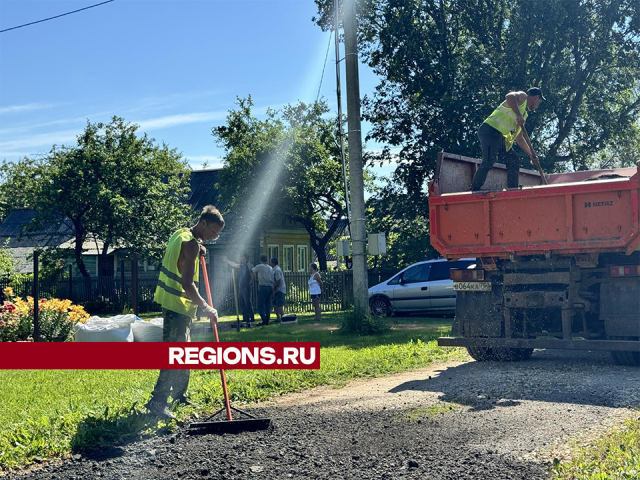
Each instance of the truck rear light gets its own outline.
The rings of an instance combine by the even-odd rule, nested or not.
[[[614,266],[610,267],[610,273],[612,277],[640,276],[640,266],[633,265],[631,266]]]
[[[450,269],[450,276],[451,280],[458,281],[484,281],[485,277],[484,270],[460,270]]]

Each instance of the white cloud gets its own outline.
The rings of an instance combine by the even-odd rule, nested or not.
[[[213,112],[200,112],[172,115],[134,122],[138,124],[143,131],[158,129],[188,124],[207,122],[225,120],[227,113],[226,111],[215,111]]]
[[[85,117],[75,117],[56,120],[38,123],[24,124],[8,128],[0,129],[0,136],[14,135],[20,133],[26,133],[44,127],[76,123],[80,125],[84,124],[90,116]],[[82,127],[78,131],[79,134],[83,127]]]
[[[31,103],[30,104],[18,105],[4,107],[0,107],[0,114],[20,113],[23,112],[51,108],[57,105],[49,104]]]
[[[223,90],[205,90],[203,91],[198,91],[171,93],[160,96],[147,97],[139,99],[136,106],[126,109],[125,113],[135,113],[179,107],[184,106],[185,102],[188,102],[196,100],[201,102],[204,98],[223,93]]]
[[[75,143],[77,136],[82,131],[74,130],[66,130],[64,131],[60,131],[27,136],[6,141],[0,141],[0,151],[5,150],[11,151],[12,150],[46,146],[48,151],[54,144],[58,145],[67,144],[72,142]]]

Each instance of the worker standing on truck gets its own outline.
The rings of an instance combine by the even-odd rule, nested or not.
[[[478,131],[478,136],[482,149],[482,163],[473,177],[471,191],[481,190],[484,184],[489,171],[497,159],[507,165],[507,188],[518,188],[520,160],[512,148],[513,144],[517,143],[530,157],[533,164],[538,165],[539,159],[526,143],[522,135],[528,111],[535,111],[540,104],[545,99],[540,88],[530,88],[526,93],[522,91],[508,93],[504,102],[494,110],[492,114],[484,121]]]

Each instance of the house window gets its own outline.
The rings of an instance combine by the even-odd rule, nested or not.
[[[307,261],[307,246],[303,245],[298,245],[297,250],[297,271],[302,272],[306,271],[308,266]]]
[[[268,250],[267,254],[268,258],[268,262],[270,262],[270,259],[275,257],[279,259],[279,246],[277,245],[268,245]]]
[[[283,258],[282,267],[283,271],[289,272],[294,270],[294,246],[290,245],[284,245],[283,248]]]

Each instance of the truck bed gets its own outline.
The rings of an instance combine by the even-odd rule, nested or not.
[[[505,189],[506,169],[497,163],[489,174],[485,187],[493,191],[474,192],[466,191],[480,160],[441,152],[438,158],[435,179],[429,183],[429,199],[431,234],[431,243],[445,258],[482,257],[508,258],[514,255],[563,254],[581,254],[611,252],[630,253],[640,248],[639,213],[639,193],[640,165],[630,168],[556,174],[548,177],[549,184],[544,186],[538,172],[520,169],[520,182],[524,187],[517,189]]]

